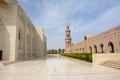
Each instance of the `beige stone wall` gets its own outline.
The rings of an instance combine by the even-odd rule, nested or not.
[[[1,34],[0,38],[1,36],[1,42],[0,40],[2,47],[1,45],[1,49],[3,52],[3,60],[9,60],[7,59],[11,60],[15,60],[16,55],[16,51],[15,47],[16,47],[15,43],[16,39],[15,40],[16,34],[16,14],[17,16],[16,7],[18,5],[15,4],[11,5],[3,4],[5,3],[0,3],[0,17],[2,21],[2,25],[0,27],[2,28],[1,32],[0,30]],[[11,52],[11,56],[10,54]]]
[[[112,54],[108,53],[106,54],[95,54],[91,55],[93,56],[93,63],[96,64],[100,64],[107,60],[112,60],[115,61],[113,60],[118,61],[120,58],[120,53],[118,54],[119,53]]]
[[[33,25],[31,21],[24,11],[16,0],[12,1],[13,2],[9,1],[8,2],[7,4],[4,0],[1,2],[0,0],[0,22],[1,20],[0,25],[0,50],[4,51],[3,52],[3,54],[2,59],[5,60],[12,60],[27,59],[31,59],[37,57],[35,56],[40,57],[42,56],[36,56],[39,55],[43,55],[43,53],[47,50],[43,48],[46,48],[44,44],[46,44],[47,41],[46,40],[44,33],[45,32],[41,30],[39,31],[36,30],[34,25]],[[37,49],[40,49],[39,53],[38,51],[37,53]],[[38,46],[37,44],[38,42]]]
[[[47,38],[46,37],[44,33],[44,29],[42,28],[37,28],[37,32],[38,36],[37,38],[39,39],[36,39],[36,45],[39,46],[35,48],[38,49],[36,51],[37,55],[39,55],[41,57],[45,56],[47,50],[46,45]],[[39,54],[40,53],[42,54]]]
[[[16,39],[17,53],[18,57],[17,55],[17,59],[31,59],[32,57],[33,51],[32,47],[33,49],[32,45],[33,47],[32,43],[33,45],[32,41],[33,43],[32,39],[33,41],[33,30],[35,29],[34,26],[28,17],[20,6],[19,4],[17,7],[17,13],[18,11],[17,15],[18,13],[17,18],[17,34]]]
[[[118,27],[115,27],[109,30],[98,35],[87,38],[85,38],[85,40],[81,42],[76,43],[72,43],[71,46],[70,45],[72,51],[71,52],[77,53],[81,53],[85,52],[88,53],[92,52],[93,53],[100,52],[104,51],[106,53],[110,53],[112,51],[111,46],[113,43],[114,53],[119,53],[120,51],[120,26],[116,26]],[[103,51],[101,45],[101,43],[103,46]]]
[[[44,40],[44,35],[45,37],[43,29],[35,29],[35,27],[32,23],[31,21],[20,6],[18,6],[18,22],[19,22],[18,25],[18,34],[19,36],[19,32],[22,27],[21,35],[22,34],[23,34],[22,37],[23,37],[21,43],[18,39],[18,46],[22,44],[23,48],[18,48],[19,52],[19,57],[22,58],[29,59],[37,57],[38,58],[44,56],[42,55],[46,53],[42,51],[46,50],[45,46],[44,48],[44,43],[46,43],[46,40]],[[20,23],[22,24],[20,26]]]

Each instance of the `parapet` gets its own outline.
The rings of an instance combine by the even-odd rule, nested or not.
[[[93,35],[85,35],[84,40],[87,40],[95,36]]]

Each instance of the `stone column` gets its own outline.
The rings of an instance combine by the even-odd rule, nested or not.
[[[25,60],[26,57],[26,52],[25,48],[26,42],[25,44],[26,35],[26,31],[25,24],[24,22],[23,29],[23,51],[24,55],[23,55]]]
[[[25,42],[25,59],[27,59],[27,29],[26,29],[27,27],[25,22],[25,41],[24,41]],[[26,22],[26,21],[25,21]]]
[[[105,50],[106,53],[110,53],[110,47],[108,45]]]
[[[10,61],[12,61],[16,60],[16,59],[18,55],[16,52],[16,38],[17,40],[16,33],[16,26],[8,26],[7,28],[9,32],[9,37],[10,35],[9,39],[10,37],[10,45],[7,46],[10,46]]]

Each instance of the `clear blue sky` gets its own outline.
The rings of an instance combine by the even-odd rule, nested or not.
[[[45,33],[47,37],[48,42],[48,49],[51,49],[64,48],[65,29],[67,24],[71,25],[70,26],[71,32],[72,42],[78,42],[83,40],[84,35],[89,34],[93,34],[95,35],[107,30],[115,26],[116,26],[120,25],[120,0],[18,0],[22,7],[25,11],[36,27],[42,27],[45,29]]]

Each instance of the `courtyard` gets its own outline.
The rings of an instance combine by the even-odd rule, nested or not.
[[[0,68],[0,80],[120,80],[120,70],[107,67],[93,64],[92,63],[79,60],[66,57],[65,57],[58,55],[47,55],[47,57],[40,59],[33,60],[27,61],[23,61],[9,65],[1,67]]]

